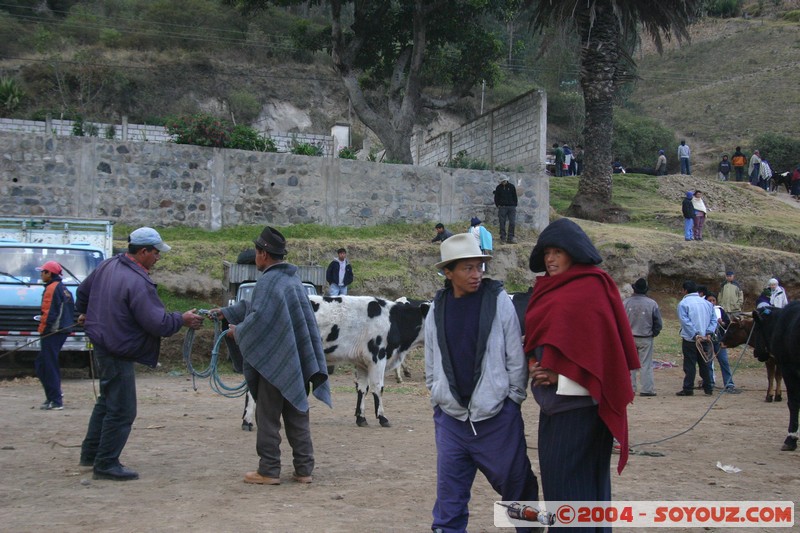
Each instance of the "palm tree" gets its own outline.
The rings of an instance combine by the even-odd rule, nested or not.
[[[626,44],[637,41],[639,33],[644,30],[654,41],[660,54],[662,50],[662,37],[669,41],[674,36],[679,42],[690,39],[687,28],[702,2],[697,0],[532,0],[528,3],[534,8],[531,23],[535,31],[541,31],[550,25],[558,25],[573,29],[580,36],[581,82],[585,107],[584,145],[585,149],[584,170],[580,178],[578,190],[567,212],[571,216],[602,221],[618,221],[627,218],[626,214],[612,202],[612,170],[613,102],[616,89],[624,79],[629,78],[635,63]]]

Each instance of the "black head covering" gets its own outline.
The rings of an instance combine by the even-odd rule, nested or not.
[[[549,247],[557,247],[567,252],[575,263],[595,265],[602,262],[601,256],[585,232],[574,222],[566,218],[561,218],[548,225],[541,233],[532,251],[529,262],[530,269],[534,272],[542,272],[546,270],[544,263],[544,248]]]
[[[259,237],[253,241],[257,247],[270,253],[276,255],[287,255],[285,237],[278,231],[271,227],[266,226]]]
[[[639,294],[646,294],[649,289],[647,282],[644,278],[638,278],[632,285],[634,293]]]

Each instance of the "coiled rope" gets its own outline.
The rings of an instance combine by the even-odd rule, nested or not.
[[[194,340],[195,330],[191,329],[186,334],[183,345],[183,358],[188,370],[192,376],[193,389],[197,392],[196,378],[209,378],[209,383],[212,390],[223,397],[234,398],[241,397],[247,392],[248,388],[246,380],[235,386],[230,386],[224,383],[219,373],[218,365],[220,344],[224,339],[229,330],[221,331],[221,324],[219,319],[211,314],[208,310],[199,310],[198,314],[206,316],[212,319],[214,324],[214,342],[208,367],[200,371],[195,370],[191,362],[192,347]]]

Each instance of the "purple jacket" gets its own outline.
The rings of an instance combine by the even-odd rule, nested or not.
[[[157,365],[160,349],[161,337],[168,337],[178,332],[183,325],[182,314],[178,312],[167,313],[157,294],[156,285],[143,268],[133,261],[123,253],[104,261],[78,286],[76,306],[77,311],[86,315],[85,330],[92,342],[104,348],[114,357],[132,360],[153,367]]]

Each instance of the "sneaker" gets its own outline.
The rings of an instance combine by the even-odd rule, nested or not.
[[[658,395],[654,392],[641,392],[639,395],[639,396],[644,397],[654,397]]]
[[[41,411],[42,410],[64,410],[63,405],[57,404],[53,401],[49,401],[44,403],[40,406]]]
[[[682,390],[678,392],[677,391],[676,396],[692,396],[694,395],[694,391],[692,390]]]
[[[726,393],[733,394],[739,394],[742,392],[741,389],[738,389],[733,386],[729,387],[728,386],[725,390]]]
[[[516,244],[516,242],[513,238],[509,238],[506,242],[508,243],[506,244]]]
[[[40,405],[39,409],[42,410],[49,410],[50,402],[48,401],[46,401]]]

